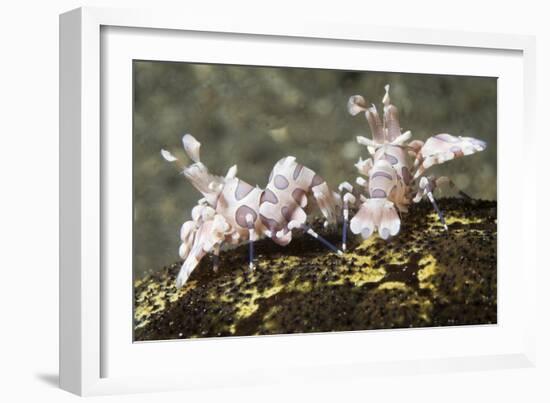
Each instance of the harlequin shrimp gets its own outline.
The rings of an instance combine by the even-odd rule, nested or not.
[[[365,146],[372,157],[366,160],[360,159],[355,165],[362,177],[358,177],[356,182],[368,192],[369,197],[360,196],[360,208],[350,222],[350,229],[355,234],[360,234],[366,239],[376,231],[384,240],[399,233],[401,221],[398,212],[405,213],[411,201],[418,202],[425,197],[431,202],[445,230],[447,230],[444,216],[438,206],[433,194],[436,188],[445,185],[455,188],[454,183],[447,177],[424,176],[424,172],[433,165],[440,164],[450,160],[482,151],[486,148],[486,143],[475,138],[456,136],[444,133],[432,136],[425,141],[415,140],[408,142],[411,137],[411,131],[401,132],[397,108],[390,103],[389,85],[386,85],[383,100],[383,119],[381,119],[374,104],[369,105],[361,95],[351,96],[347,105],[349,113],[353,116],[364,112],[372,134],[372,139],[361,136],[357,136],[357,142]],[[462,191],[461,195],[466,196]]]
[[[210,253],[214,255],[214,269],[217,269],[220,249],[224,244],[233,245],[248,241],[249,249],[249,269],[254,270],[254,241],[266,236],[279,245],[284,246],[290,243],[295,229],[300,229],[317,239],[334,252],[342,255],[342,252],[307,225],[307,216],[308,196],[313,197],[325,218],[325,225],[336,223],[341,204],[340,195],[331,191],[323,178],[310,169],[300,164],[291,156],[284,157],[275,164],[265,189],[252,186],[237,177],[237,165],[231,166],[224,177],[211,174],[200,160],[200,144],[191,134],[187,134],[181,139],[186,153],[193,162],[190,166],[183,166],[174,155],[165,149],[160,152],[167,161],[177,163],[185,177],[203,196],[192,210],[190,220],[183,223],[180,233],[181,243],[179,254],[184,261],[177,277],[176,284],[178,288],[184,285],[191,273],[206,254]]]

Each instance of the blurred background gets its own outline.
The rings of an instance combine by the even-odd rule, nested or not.
[[[160,155],[160,148],[166,148],[186,162],[180,137],[187,132],[193,134],[201,144],[201,159],[214,174],[224,175],[231,165],[238,164],[238,177],[253,185],[265,186],[272,167],[282,156],[292,155],[325,178],[334,190],[344,179],[353,184],[357,175],[354,165],[360,155],[365,159],[369,156],[365,148],[355,143],[355,135],[372,136],[363,114],[351,118],[346,109],[347,99],[353,94],[362,94],[369,103],[375,103],[380,113],[385,84],[389,83],[392,103],[399,108],[402,131],[411,130],[413,139],[425,139],[438,133],[477,137],[487,142],[488,146],[484,152],[452,161],[430,169],[428,173],[450,176],[460,188],[474,198],[496,199],[497,185],[497,78],[413,74],[193,64],[166,62],[134,61],[133,185],[134,191],[134,269],[136,277],[178,260],[179,230],[182,223],[190,218],[190,210],[202,196],[180,175],[174,165],[167,162]],[[449,192],[444,192],[438,196],[455,196]]]

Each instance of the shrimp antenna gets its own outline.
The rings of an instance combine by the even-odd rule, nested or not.
[[[428,191],[427,194],[428,198],[432,204],[441,222],[444,227],[445,231],[448,231],[448,227],[444,218],[443,214],[439,208],[431,191]]]

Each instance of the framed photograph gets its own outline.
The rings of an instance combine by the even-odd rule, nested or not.
[[[507,161],[526,159],[533,145],[534,39],[526,36],[383,28],[311,21],[282,27],[273,22],[219,21],[157,12],[84,8],[60,16],[60,216],[60,384],[65,390],[86,395],[287,382],[299,374],[302,379],[332,379],[383,373],[400,374],[529,366],[534,362],[534,331],[535,245],[528,240],[537,219],[521,188],[535,188],[534,179]]]

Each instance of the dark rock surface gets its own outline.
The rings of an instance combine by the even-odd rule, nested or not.
[[[136,341],[176,339],[181,338],[297,333],[459,325],[494,324],[497,319],[497,243],[496,202],[443,199],[438,201],[447,219],[449,231],[444,231],[429,203],[414,205],[402,218],[401,232],[386,242],[375,235],[365,242],[359,237],[353,239],[344,257],[328,252],[317,240],[298,234],[289,246],[282,248],[267,240],[256,242],[258,263],[255,272],[248,272],[246,245],[221,254],[219,272],[213,272],[211,259],[207,256],[192,274],[185,286],[178,291],[175,287],[175,280],[181,261],[135,280],[134,337]],[[325,232],[318,221],[313,226],[335,244],[339,244],[340,228]]]

